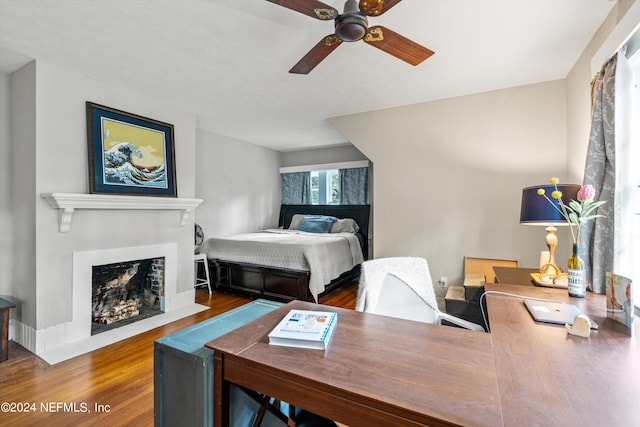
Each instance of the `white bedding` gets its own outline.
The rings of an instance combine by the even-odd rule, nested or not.
[[[350,233],[330,233],[324,234],[303,232],[296,230],[270,229],[252,233],[248,233],[225,237],[211,238],[206,241],[201,249],[210,258],[306,271],[310,271],[310,291],[316,301],[318,294],[324,291],[326,285],[343,273],[363,262],[363,255],[357,235]]]

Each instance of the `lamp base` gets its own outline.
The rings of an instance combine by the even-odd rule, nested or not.
[[[554,277],[559,275],[562,273],[561,269],[554,264],[550,263],[548,263],[541,266],[539,271],[541,275]]]

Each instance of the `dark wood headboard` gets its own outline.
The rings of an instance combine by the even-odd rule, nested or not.
[[[288,228],[294,214],[323,215],[334,216],[338,218],[350,218],[354,219],[360,228],[359,233],[363,238],[363,252],[365,259],[368,259],[369,228],[370,212],[370,205],[287,205],[283,204],[280,211],[279,226]]]

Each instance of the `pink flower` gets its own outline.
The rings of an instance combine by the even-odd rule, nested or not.
[[[594,185],[585,185],[580,188],[580,189],[577,195],[578,202],[579,201],[584,201],[591,200],[594,198],[595,194],[595,190],[593,186]]]

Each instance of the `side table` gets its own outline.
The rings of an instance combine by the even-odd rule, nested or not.
[[[0,362],[5,362],[8,358],[8,337],[9,315],[9,309],[17,307],[13,303],[5,299],[0,298]]]

